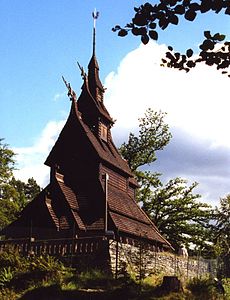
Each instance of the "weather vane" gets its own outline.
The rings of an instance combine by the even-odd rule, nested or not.
[[[95,54],[95,50],[96,38],[96,21],[98,18],[99,14],[100,13],[96,11],[96,8],[92,14],[94,20],[93,29],[93,54]]]
[[[94,11],[92,14],[94,21],[94,29],[96,26],[96,20],[97,20],[99,16],[99,12],[97,10],[96,12],[96,7]]]

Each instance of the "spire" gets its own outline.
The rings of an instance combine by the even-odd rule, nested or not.
[[[99,77],[99,66],[96,57],[95,52],[96,54],[96,20],[98,19],[99,13],[95,9],[93,13],[92,12],[93,20],[93,51],[91,59],[88,66],[88,78],[90,91],[93,97],[97,100],[102,101],[104,89]]]
[[[96,11],[96,8],[92,14],[94,20],[93,27],[93,55],[95,55],[96,39],[96,21],[99,16],[99,12]]]
[[[98,18],[99,14],[96,10],[92,13],[93,19],[93,52],[90,61],[88,65],[88,74],[86,75],[82,67],[78,63],[79,69],[80,67],[82,78],[83,76],[84,83],[82,87],[82,92],[78,100],[78,109],[82,115],[82,119],[88,124],[90,128],[94,128],[93,130],[96,132],[95,128],[98,128],[99,124],[103,119],[105,126],[112,126],[114,122],[104,105],[103,101],[104,95],[105,90],[100,80],[99,75],[99,66],[96,57],[96,21]]]

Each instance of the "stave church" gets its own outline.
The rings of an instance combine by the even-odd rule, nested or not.
[[[81,245],[86,245],[86,241],[91,241],[91,251],[84,246],[81,251],[90,254],[93,250],[92,242],[99,240],[107,241],[107,247],[115,240],[122,244],[137,245],[138,241],[142,241],[152,249],[170,250],[172,246],[160,233],[153,223],[137,203],[135,197],[138,185],[126,161],[122,158],[114,144],[111,132],[114,121],[106,108],[104,101],[105,89],[99,77],[99,66],[96,56],[95,46],[96,32],[94,25],[93,32],[93,49],[86,73],[81,66],[80,69],[83,82],[80,95],[77,100],[76,94],[69,84],[63,79],[66,85],[71,104],[69,115],[63,128],[48,156],[45,163],[50,169],[50,182],[33,201],[28,204],[21,213],[18,219],[2,230],[1,235],[4,235],[6,240],[30,240],[30,245],[37,242],[46,241],[46,245],[51,241],[66,241],[66,246],[70,240],[72,248],[78,253],[77,246],[81,240]],[[75,249],[71,243],[75,241]]]

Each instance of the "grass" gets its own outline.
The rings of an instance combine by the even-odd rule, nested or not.
[[[209,278],[195,278],[187,283],[183,283],[184,288],[183,292],[177,293],[167,293],[161,287],[164,273],[153,274],[140,282],[134,275],[127,272],[120,274],[120,278],[116,280],[109,274],[95,269],[88,271],[78,273],[76,269],[67,268],[63,264],[53,257],[45,256],[26,258],[21,256],[13,251],[9,250],[8,253],[0,254],[0,300],[49,300],[53,299],[58,300],[87,299],[114,300],[112,299],[127,300],[209,300],[230,300],[230,279],[224,279],[223,284],[225,291],[225,297],[219,293],[215,282]]]

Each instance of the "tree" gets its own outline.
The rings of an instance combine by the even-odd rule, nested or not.
[[[168,126],[164,121],[165,114],[155,112],[148,108],[144,118],[139,119],[139,136],[130,133],[129,138],[127,143],[123,143],[119,149],[122,155],[127,161],[130,167],[134,172],[140,187],[137,194],[137,200],[144,210],[155,224],[163,235],[169,240],[176,249],[183,243],[188,244],[192,243],[201,248],[207,248],[207,244],[204,242],[208,240],[208,229],[207,229],[211,214],[211,209],[209,205],[197,201],[201,196],[193,193],[198,183],[194,183],[188,186],[186,180],[177,177],[164,184],[161,182],[160,177],[161,174],[143,170],[144,165],[148,165],[156,160],[156,151],[161,150],[168,144],[171,137]]]
[[[126,36],[129,32],[135,36],[140,36],[143,44],[147,44],[150,39],[157,40],[158,38],[158,32],[157,27],[164,30],[170,25],[179,25],[179,18],[183,16],[188,21],[194,21],[198,13],[204,13],[212,11],[216,13],[224,12],[226,15],[230,15],[230,6],[228,0],[202,0],[198,1],[186,0],[162,0],[155,4],[146,3],[138,7],[134,7],[135,14],[130,23],[123,27],[117,25],[111,30],[118,31],[118,35],[122,37]],[[187,71],[196,66],[197,63],[204,62],[210,66],[215,64],[218,70],[222,70],[228,68],[230,65],[230,42],[227,41],[218,48],[214,46],[218,43],[224,41],[225,37],[223,34],[217,33],[212,36],[209,30],[204,32],[205,39],[200,46],[201,51],[198,58],[192,60],[193,50],[191,49],[187,49],[186,54],[174,53],[173,51],[173,47],[169,46],[169,52],[166,53],[166,59],[163,59],[163,64],[168,67],[172,67]],[[230,77],[227,71],[222,71],[223,74],[227,74]]]
[[[15,163],[14,158],[15,154],[14,153],[11,149],[8,148],[8,145],[3,143],[3,139],[0,138],[0,187],[1,189],[1,185],[8,183],[9,179],[12,177]]]
[[[158,150],[162,150],[169,142],[171,138],[168,125],[164,123],[165,113],[161,112],[155,112],[149,108],[146,112],[144,117],[139,119],[139,135],[137,136],[131,132],[127,143],[123,143],[120,148],[122,155],[127,161],[132,171],[136,171],[138,167],[155,162],[156,158],[155,152]]]
[[[14,195],[12,195],[14,202],[16,202],[18,205],[20,211],[32,200],[38,195],[41,189],[34,179],[33,178],[29,178],[27,182],[27,183],[20,181],[22,180],[16,180],[13,176],[9,183],[9,185],[14,192]]]
[[[220,199],[220,206],[215,208],[213,219],[216,221],[215,226],[212,227],[214,231],[214,241],[218,248],[219,248],[219,253],[217,254],[224,255],[230,255],[230,194],[229,194],[225,197]]]
[[[229,268],[230,260],[230,193],[225,197],[220,199],[220,203],[219,207],[216,207],[213,213],[213,221],[210,226],[210,230],[214,246],[214,253],[219,261],[219,266],[218,275],[221,276],[230,277],[230,272]]]
[[[36,182],[33,178],[29,178],[27,183],[15,179],[13,175],[13,171],[15,168],[15,153],[10,149],[8,145],[3,143],[3,139],[0,139],[0,228],[2,228],[16,219],[19,213],[26,205],[30,201],[40,192],[40,188]]]
[[[207,204],[198,201],[201,195],[193,193],[198,183],[194,182],[189,187],[186,180],[177,177],[168,181],[164,186],[161,182],[158,187],[154,189],[150,185],[148,197],[143,197],[143,208],[158,228],[176,249],[183,244],[189,245],[192,244],[198,246],[200,249],[208,246],[204,243],[208,240],[208,233],[207,228],[210,218],[211,207]]]

